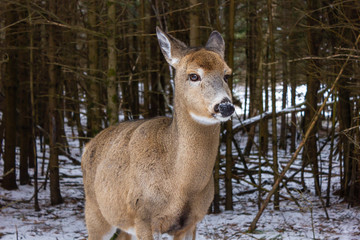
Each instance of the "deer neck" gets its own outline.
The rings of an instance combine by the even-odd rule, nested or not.
[[[190,191],[201,191],[209,182],[212,178],[211,178],[218,150],[220,127],[220,123],[208,125],[201,124],[195,121],[186,110],[184,104],[179,101],[175,97],[174,102],[175,104],[173,121],[171,125],[171,131],[173,135],[174,143],[174,171],[176,171],[177,183],[181,183],[183,187]]]

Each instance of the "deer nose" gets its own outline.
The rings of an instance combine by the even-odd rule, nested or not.
[[[221,117],[228,117],[232,115],[234,113],[235,109],[233,105],[229,99],[227,98],[226,98],[222,100],[221,103],[215,105],[214,109],[215,113],[219,113],[223,116]]]

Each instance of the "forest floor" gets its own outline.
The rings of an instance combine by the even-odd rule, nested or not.
[[[273,206],[271,202],[260,220],[254,233],[247,232],[249,226],[258,211],[257,202],[258,192],[251,193],[255,188],[243,181],[249,177],[244,177],[238,181],[234,181],[234,210],[220,213],[207,215],[198,225],[197,240],[212,239],[351,239],[360,239],[360,207],[350,207],[336,196],[331,195],[331,205],[327,210],[330,218],[326,219],[326,214],[314,192],[309,191],[302,193],[294,190],[293,194],[297,199],[299,206],[290,199],[281,199],[280,211],[273,210]],[[81,167],[73,165],[71,161],[61,156],[61,190],[64,203],[57,206],[50,206],[49,186],[45,191],[42,187],[39,194],[40,212],[35,212],[33,201],[29,201],[33,195],[33,185],[19,186],[19,190],[7,191],[1,188],[0,197],[0,240],[27,239],[46,240],[55,239],[87,239],[87,233],[84,221],[84,193],[82,183]],[[272,175],[262,177],[265,188],[271,189]],[[339,187],[338,178],[335,174],[332,180],[332,192]],[[306,178],[309,189],[313,189],[311,174],[307,173]],[[285,157],[287,153],[281,152],[280,164],[289,160],[289,156]],[[327,179],[323,177],[323,196],[325,193]],[[72,156],[80,159],[80,155],[74,149]],[[254,155],[247,159],[250,163],[258,157]],[[40,177],[39,186],[44,185],[44,177]],[[289,183],[294,189],[299,188],[299,184]],[[289,196],[283,189],[280,194]],[[322,171],[326,170],[325,164]],[[335,163],[334,169],[338,168]],[[169,239],[165,235],[164,239]],[[323,155],[327,154],[325,150]]]

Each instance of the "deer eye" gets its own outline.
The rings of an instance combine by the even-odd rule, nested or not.
[[[224,80],[227,84],[228,82],[229,77],[230,79],[230,75],[228,74],[224,76]]]
[[[200,81],[201,79],[199,75],[195,74],[189,74],[189,80],[194,81]]]

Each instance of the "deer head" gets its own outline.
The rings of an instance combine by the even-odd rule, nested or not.
[[[224,54],[225,44],[223,39],[219,32],[215,31],[212,32],[204,48],[192,48],[188,47],[182,42],[168,34],[157,28],[157,36],[163,54],[167,62],[176,69],[175,88],[175,98],[176,108],[185,108],[188,114],[197,122],[201,124],[210,125],[229,120],[235,109],[231,101],[231,92],[227,83],[228,79],[232,72],[224,60]]]

